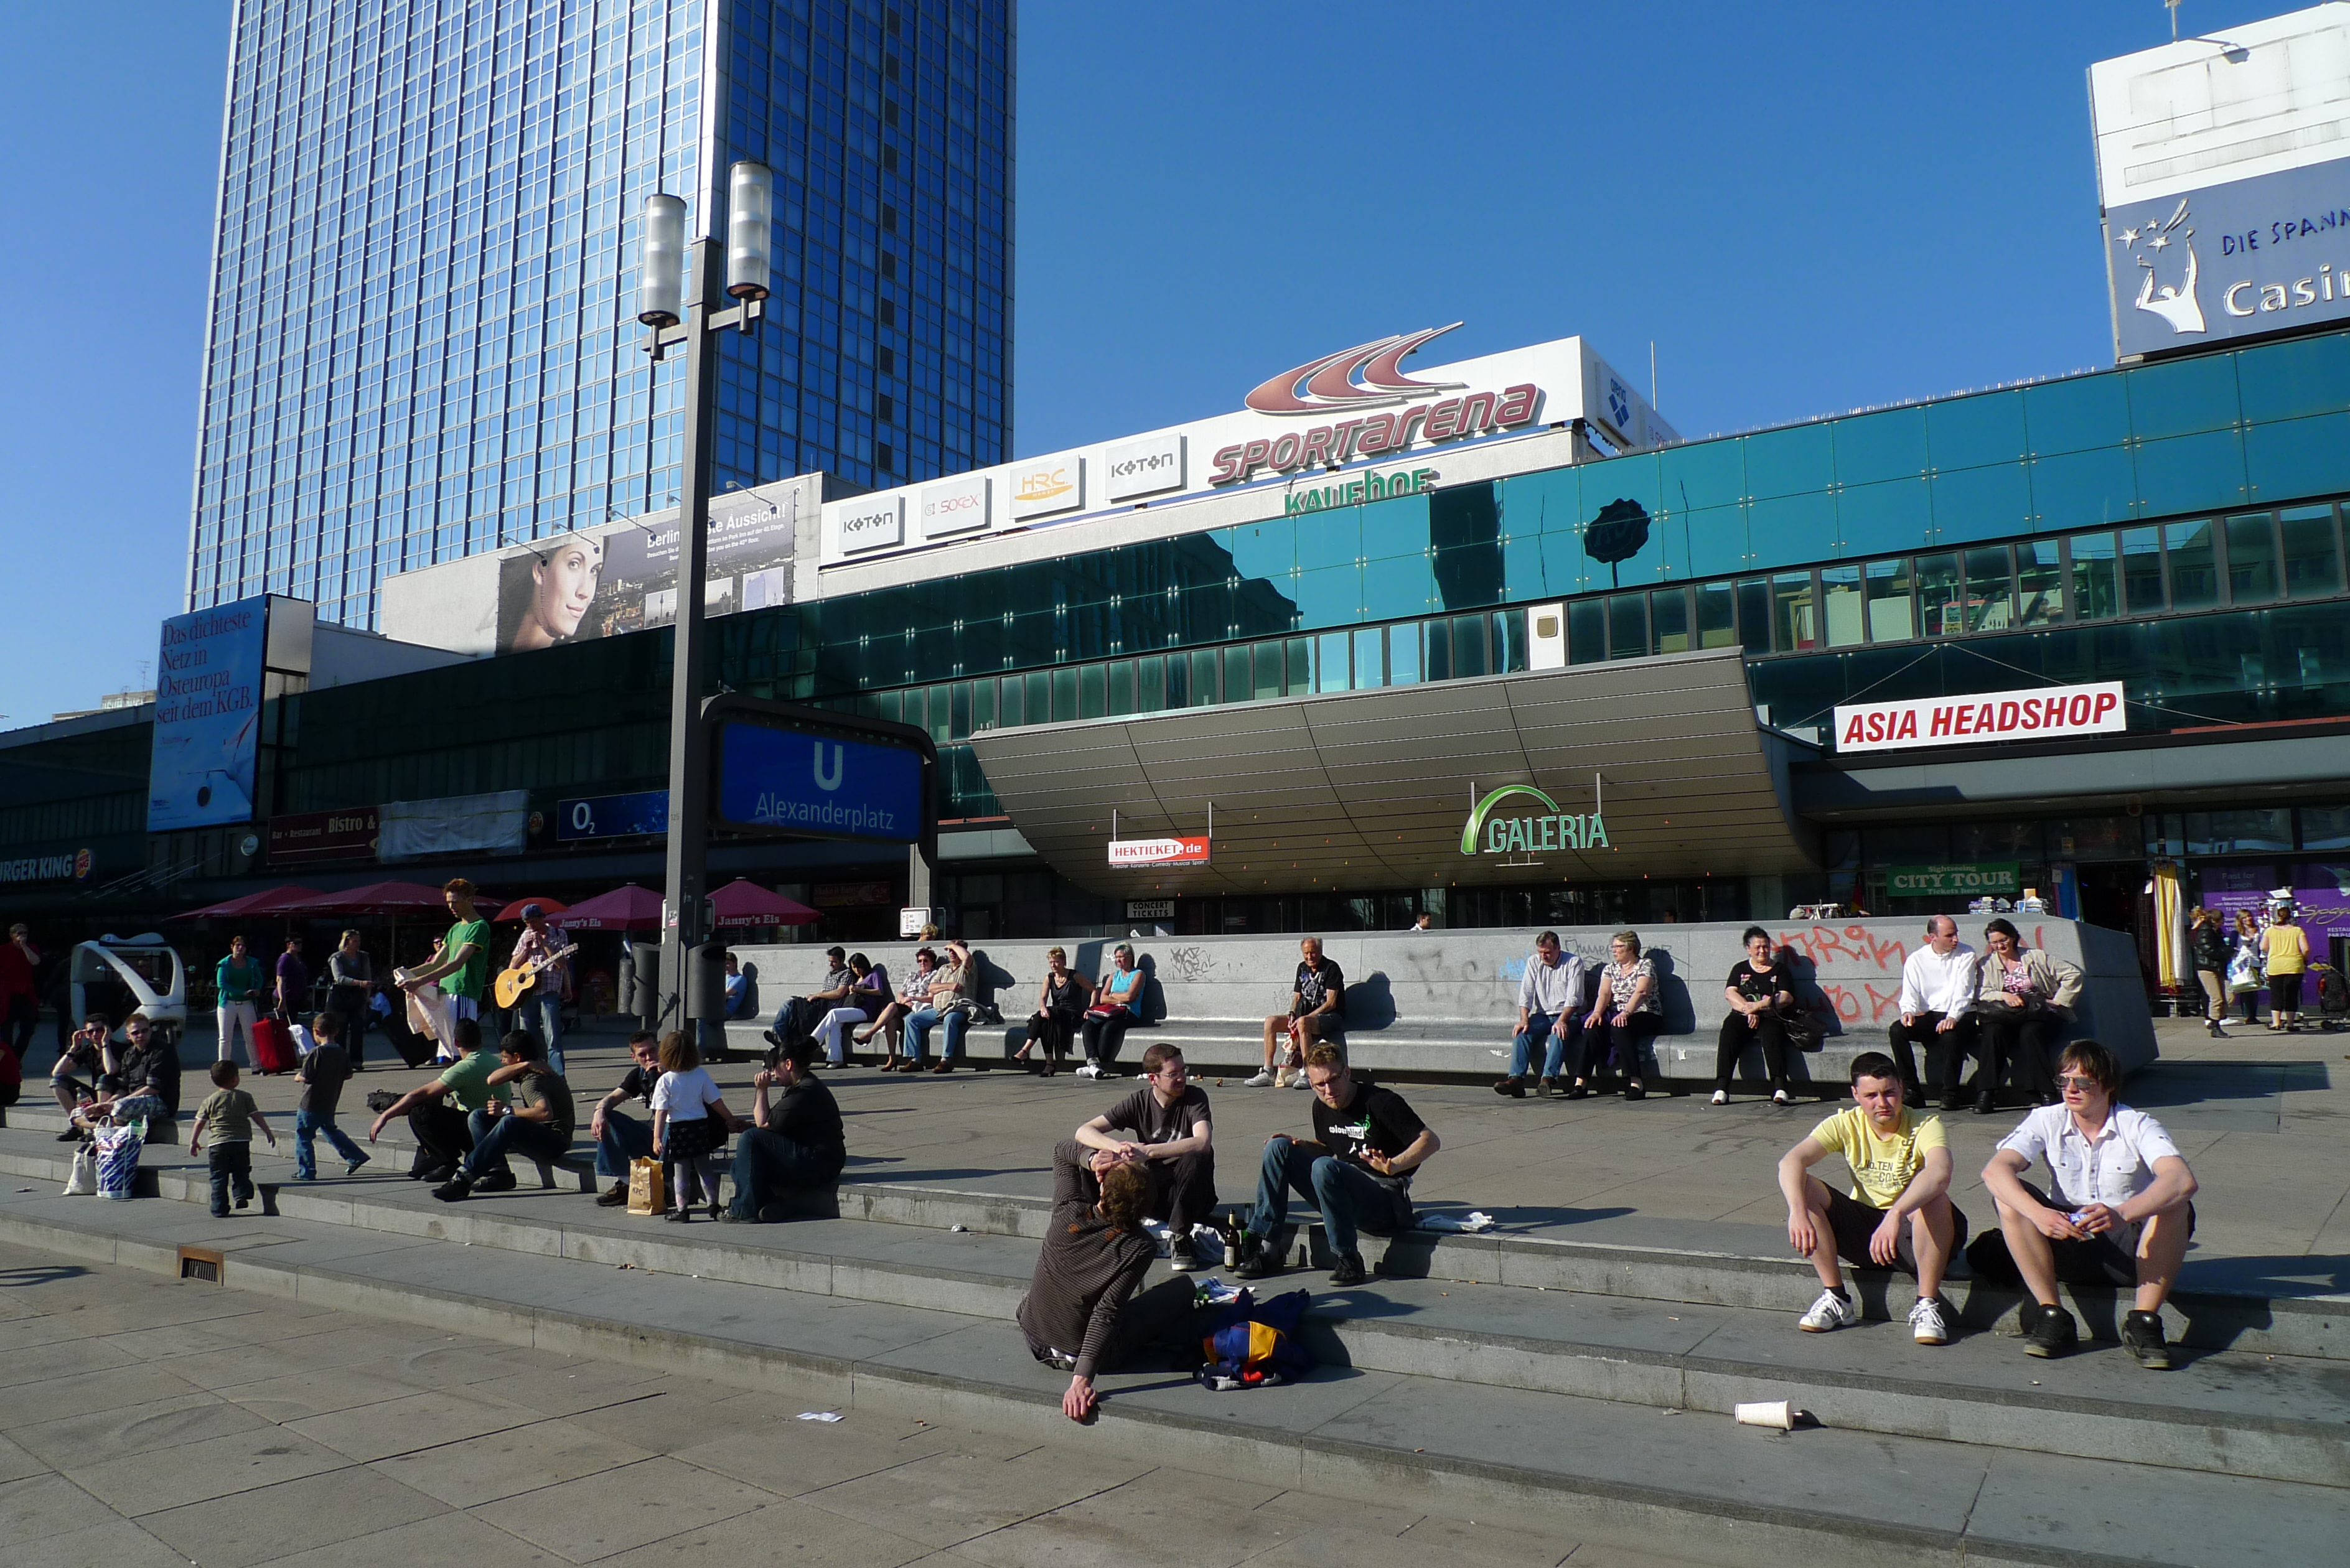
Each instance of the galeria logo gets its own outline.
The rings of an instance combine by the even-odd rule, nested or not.
[[[1528,784],[1509,784],[1492,791],[1477,803],[1464,826],[1460,848],[1461,855],[1504,854],[1556,849],[1612,848],[1600,814],[1565,814],[1555,800],[1540,788]],[[1547,809],[1547,815],[1488,821],[1490,814],[1499,803],[1518,794],[1531,797]]]
[[[1445,327],[1390,337],[1327,356],[1267,379],[1246,395],[1245,406],[1254,411],[1272,414],[1301,414],[1381,407],[1434,392],[1459,388],[1462,383],[1431,383],[1410,380],[1400,374],[1399,362],[1432,339],[1462,325],[1457,322]]]

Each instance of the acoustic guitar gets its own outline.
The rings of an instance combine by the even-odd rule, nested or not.
[[[503,970],[496,978],[494,988],[494,1000],[500,1008],[510,1010],[535,989],[541,971],[578,950],[576,943],[569,943],[530,961],[524,965]]]

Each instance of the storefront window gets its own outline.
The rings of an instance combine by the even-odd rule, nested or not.
[[[1694,646],[1690,636],[1689,595],[1686,589],[1659,590],[1651,596],[1650,611],[1656,652],[1675,653],[1689,650]]]
[[[1106,670],[1101,664],[1089,664],[1079,670],[1079,718],[1097,719],[1105,716],[1107,710]]]
[[[1506,610],[1494,613],[1491,619],[1495,673],[1521,673],[1529,667],[1526,645],[1526,617],[1523,611]]]
[[[2042,826],[2037,820],[2001,820],[1955,823],[1950,828],[1952,858],[1959,862],[2014,860],[2021,862],[2037,862],[2043,855]]]
[[[2064,582],[2061,560],[2061,541],[2043,539],[2016,545],[2020,612],[2019,623],[2026,627],[2057,624],[2064,619]]]
[[[1388,628],[1388,668],[1389,683],[1395,685],[1417,684],[1420,681],[1419,638],[1418,625],[1406,624]]]
[[[1741,639],[1744,649],[1751,654],[1764,654],[1771,651],[1772,598],[1769,582],[1758,579],[1739,582],[1736,586]]]
[[[1107,712],[1112,716],[1122,716],[1135,712],[1134,666],[1131,660],[1118,660],[1107,666]]]
[[[1146,713],[1162,711],[1169,706],[1166,689],[1167,659],[1162,657],[1153,656],[1138,660],[1138,711]]]
[[[2169,524],[2165,528],[2169,570],[2171,605],[2178,609],[2208,608],[2219,603],[2217,562],[2213,541],[2213,524],[2209,519]],[[2262,517],[2257,520],[2264,528],[2268,519]]]
[[[1782,574],[1772,580],[1773,646],[1780,651],[1807,650],[1817,644],[1817,630],[1812,597],[1811,573]]]
[[[2290,807],[2185,813],[2185,852],[2190,854],[2218,854],[2284,851],[2293,849],[2293,820]]]
[[[2012,569],[2008,548],[2002,545],[1968,550],[1965,555],[1968,579],[1965,628],[1970,632],[2007,630],[2013,623]]]
[[[2121,530],[2119,536],[2125,607],[2133,614],[2157,613],[2165,607],[2159,530],[2150,526]]]
[[[1607,628],[1604,602],[1596,598],[1573,600],[1567,607],[1568,648],[1570,663],[1575,665],[1604,661],[1607,651]]]
[[[1253,697],[1257,700],[1278,698],[1285,693],[1285,648],[1282,642],[1265,642],[1255,645],[1253,651]]]
[[[1732,646],[1737,643],[1734,590],[1731,583],[1717,582],[1699,585],[1696,588],[1698,647],[1717,648]]]
[[[1451,639],[1447,622],[1433,619],[1418,629],[1424,639],[1422,679],[1431,682],[1451,679]]]
[[[2143,856],[2143,831],[2139,821],[2125,815],[2055,818],[2045,824],[2046,854],[2054,859],[2089,860],[2136,859]]]
[[[1648,651],[1646,617],[1647,602],[1645,594],[1628,594],[1611,597],[1607,601],[1609,656],[1615,659],[1645,657]]]
[[[1386,683],[1386,639],[1382,629],[1372,628],[1360,629],[1354,633],[1354,655],[1353,685],[1357,690],[1379,688]]]
[[[1452,623],[1452,639],[1454,658],[1453,676],[1457,679],[1478,677],[1487,673],[1486,651],[1484,642],[1486,618],[1482,615],[1455,617]]]
[[[1823,597],[1823,618],[1828,647],[1847,647],[1859,645],[1863,640],[1864,627],[1861,569],[1857,565],[1824,567],[1819,576]]]
[[[2350,805],[2334,807],[2305,806],[2299,809],[2302,847],[2306,850],[2329,850],[2350,849]]]
[[[1918,636],[1913,610],[1910,562],[1905,558],[1868,562],[1866,570],[1868,632],[1871,641],[1881,642],[1906,640]]]
[[[2072,563],[2074,618],[2078,620],[2106,619],[2119,613],[2119,582],[2115,535],[2109,533],[2075,535],[2067,542]]]
[[[2332,506],[2321,505],[2284,509],[2280,517],[2283,546],[2283,575],[2287,596],[2296,598],[2339,593],[2344,580]]]
[[[1201,649],[1191,653],[1188,686],[1189,706],[1214,706],[1219,701],[1218,657],[1213,649]]]
[[[1924,637],[1959,636],[1963,628],[1963,587],[1960,573],[1960,557],[1954,554],[1939,554],[1917,558],[1918,591]]]
[[[1325,635],[1319,639],[1318,674],[1315,690],[1321,692],[1344,691],[1350,688],[1349,651],[1350,633],[1339,632]]]

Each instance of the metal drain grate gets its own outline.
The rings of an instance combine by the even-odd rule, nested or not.
[[[182,1280],[193,1280],[218,1284],[224,1282],[224,1257],[220,1251],[183,1245],[178,1249],[179,1274]]]

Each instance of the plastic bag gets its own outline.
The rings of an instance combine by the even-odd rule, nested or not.
[[[61,1194],[67,1196],[92,1195],[97,1191],[97,1168],[91,1147],[85,1143],[75,1147],[69,1176]]]
[[[93,1132],[96,1149],[96,1190],[99,1196],[118,1200],[132,1199],[144,1138],[139,1124],[101,1127]]]

